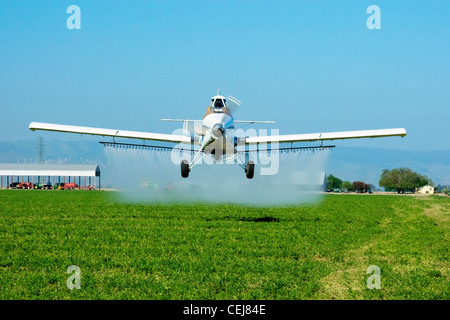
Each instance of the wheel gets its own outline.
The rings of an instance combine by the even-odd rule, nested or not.
[[[255,165],[253,161],[249,161],[246,165],[245,171],[247,179],[252,179],[254,175],[254,171]]]
[[[186,160],[182,160],[181,165],[181,175],[183,178],[187,178],[189,175],[190,170],[188,161]]]

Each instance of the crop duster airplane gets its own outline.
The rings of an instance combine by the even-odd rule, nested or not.
[[[114,138],[126,138],[144,140],[145,147],[153,147],[145,145],[145,140],[175,143],[182,145],[189,145],[192,151],[196,151],[195,155],[191,161],[185,159],[181,161],[181,177],[187,178],[192,168],[207,154],[213,154],[216,161],[223,157],[240,165],[244,170],[247,178],[254,178],[255,161],[248,160],[249,146],[269,145],[279,143],[291,143],[291,148],[267,149],[265,151],[286,150],[309,148],[318,148],[323,147],[304,147],[292,148],[292,143],[299,142],[321,142],[329,140],[399,136],[404,137],[407,133],[404,128],[369,130],[334,132],[317,133],[242,137],[235,137],[235,124],[240,123],[275,123],[271,121],[235,121],[232,114],[234,108],[228,106],[227,98],[219,94],[211,98],[211,102],[201,120],[169,119],[160,119],[164,121],[183,121],[185,129],[189,121],[202,123],[198,126],[194,126],[194,130],[183,130],[184,135],[142,132],[67,125],[33,122],[29,126],[30,131],[41,130],[105,136],[113,137],[113,144],[125,145],[122,143],[116,143]],[[228,100],[233,102],[233,105],[240,106],[240,101],[228,95]],[[246,153],[245,161],[239,158],[239,153]],[[239,151],[237,146],[245,146],[245,151]],[[255,151],[263,151],[258,149]]]

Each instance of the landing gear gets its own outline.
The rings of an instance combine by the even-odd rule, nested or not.
[[[251,180],[254,176],[255,165],[254,161],[249,160],[245,165],[243,163],[239,164],[245,171],[246,177]],[[194,165],[190,166],[188,160],[182,160],[181,165],[180,163],[181,170],[181,174],[182,178],[188,178],[191,168],[197,164],[199,162],[192,164]]]
[[[190,170],[188,161],[186,160],[182,160],[181,165],[181,175],[183,178],[187,178],[189,175]]]
[[[246,165],[245,170],[246,176],[248,179],[252,179],[254,175],[254,171],[255,165],[253,161],[249,161]]]

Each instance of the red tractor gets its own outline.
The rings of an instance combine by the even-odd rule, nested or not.
[[[33,183],[31,182],[26,182],[22,183],[22,189],[33,189]]]
[[[73,183],[65,183],[64,188],[64,190],[71,190],[75,189],[79,187],[77,184]]]
[[[33,183],[29,182],[22,182],[17,184],[16,184],[15,188],[20,189],[33,189]]]

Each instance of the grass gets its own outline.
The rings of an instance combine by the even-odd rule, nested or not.
[[[259,208],[228,205],[194,204],[186,205],[126,204],[115,201],[113,192],[18,190],[1,190],[0,198],[0,299],[446,299],[450,299],[449,273],[450,223],[450,198],[437,196],[421,197],[376,195],[326,195],[321,203],[306,206]],[[68,290],[66,283],[70,275],[65,272],[70,265],[77,265],[81,271],[81,289]],[[370,265],[377,265],[381,271],[381,289],[367,289],[366,282],[370,275],[365,272]]]

